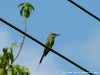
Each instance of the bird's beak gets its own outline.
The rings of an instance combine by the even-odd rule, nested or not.
[[[59,36],[61,34],[56,34],[56,36]]]

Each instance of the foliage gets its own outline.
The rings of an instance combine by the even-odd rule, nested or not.
[[[33,5],[31,3],[27,2],[25,3],[18,4],[20,5],[18,7],[22,6],[20,7],[22,7],[20,11],[20,14],[22,17],[29,18],[29,17],[31,13],[31,12],[35,10]]]
[[[17,64],[18,65],[13,65],[9,68],[12,68],[9,70],[12,70],[12,75],[18,75],[16,74],[22,75],[20,74],[26,75],[30,75],[30,73],[28,69],[29,68],[27,68],[23,66],[21,66]]]
[[[16,57],[14,59],[13,51],[15,47],[16,45],[17,47],[16,42],[12,43],[13,44],[9,47],[11,48],[3,48],[3,53],[4,54],[0,55],[0,75],[30,75],[30,73],[28,69],[29,68],[27,68],[23,66],[17,65],[19,64],[15,65],[12,65],[15,60],[16,60],[20,53],[22,49],[24,43],[25,37],[25,35],[23,35],[23,37],[21,38],[23,38],[21,43],[19,51]],[[25,3],[21,3],[17,6],[20,7],[22,7],[20,11],[20,15],[25,18],[25,24],[24,22],[25,26],[25,33],[26,31],[26,22],[27,20],[30,16],[31,13],[33,13],[31,12],[35,10],[33,5],[31,3],[27,2]]]
[[[0,75],[18,75],[16,74],[23,75],[21,74],[25,75],[23,74],[27,75],[25,74],[30,75],[30,73],[28,69],[29,68],[27,68],[23,66],[17,65],[19,64],[15,65],[11,65],[9,64],[13,62],[14,58],[13,52],[14,48],[16,45],[17,44],[13,43],[12,44],[10,48],[3,48],[3,54],[1,55],[0,53]],[[10,65],[9,70],[8,68],[8,72],[6,69],[8,65],[9,66]],[[9,50],[11,51],[8,51]]]

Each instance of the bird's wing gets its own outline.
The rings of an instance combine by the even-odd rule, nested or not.
[[[48,48],[49,46],[49,39],[47,39],[45,44]],[[48,49],[44,48],[44,55],[46,53],[47,55]]]
[[[49,46],[49,39],[47,39],[45,45],[48,46]]]
[[[54,39],[51,39],[47,41],[46,44],[47,47],[52,48],[52,47],[54,44]],[[44,49],[44,55],[46,56],[48,54],[49,50],[45,48]]]
[[[49,44],[49,46],[47,47],[51,48],[52,48],[52,47],[54,44],[54,39],[50,39]]]

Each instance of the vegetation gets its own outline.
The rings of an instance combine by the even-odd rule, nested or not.
[[[14,44],[13,42],[10,48],[3,48],[3,53],[4,54],[0,55],[0,75],[30,75],[30,73],[28,69],[29,68],[27,68],[23,66],[18,65],[20,64],[12,65],[14,62],[18,57],[23,47],[25,39],[25,35],[23,35],[21,44],[20,45],[19,51],[16,57],[14,59],[13,51],[16,45],[16,41]],[[27,25],[26,27],[27,23],[27,19],[31,16],[29,15],[33,12],[31,11],[34,11],[34,8],[31,3],[27,2],[28,3],[22,3],[17,6],[20,7],[21,7],[20,13],[21,17],[23,17],[25,19],[24,24],[24,28],[25,30],[24,31],[26,32]]]
[[[27,26],[27,20],[30,16],[31,12],[32,14],[32,9],[34,11],[35,10],[31,3],[27,2],[28,3],[22,3],[18,5],[18,7],[22,7],[20,11],[20,15],[25,18],[24,24],[25,28],[24,26],[25,29],[25,33],[26,32]],[[25,39],[25,35],[23,35],[22,39],[23,37],[21,44],[20,49],[17,55],[14,60],[15,61],[19,55],[21,51],[24,44]]]
[[[3,48],[3,53],[4,54],[0,55],[0,75],[18,75],[16,74],[22,75],[20,74],[27,75],[25,74],[30,75],[30,73],[28,69],[29,68],[27,68],[23,66],[18,65],[20,64],[14,65],[10,65],[14,60],[13,50],[15,46],[15,44],[13,43],[10,48]],[[8,70],[6,69],[9,65],[9,69]]]

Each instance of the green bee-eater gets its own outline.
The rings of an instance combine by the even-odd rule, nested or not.
[[[51,32],[48,37],[45,44],[47,47],[52,48],[52,46],[53,46],[55,41],[55,37],[59,35],[60,34],[53,33]],[[40,65],[43,59],[49,52],[49,50],[45,48],[44,47],[44,51],[39,63]],[[39,68],[39,65],[38,66]],[[37,67],[37,69],[38,69],[38,68]]]

